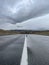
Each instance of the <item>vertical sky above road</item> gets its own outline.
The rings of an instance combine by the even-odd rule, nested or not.
[[[0,0],[0,26],[1,24],[0,28],[2,28],[6,25],[8,25],[7,28],[8,26],[11,27],[11,25],[15,25],[17,23],[20,23],[29,19],[33,18],[33,19],[39,16],[44,15],[49,13],[49,0]],[[15,23],[15,24],[11,24],[11,23]],[[30,22],[29,22],[30,24],[32,23]],[[36,22],[35,21],[35,23],[36,23]],[[6,28],[6,27],[5,26],[5,28]],[[9,29],[10,29],[10,28],[9,27]]]

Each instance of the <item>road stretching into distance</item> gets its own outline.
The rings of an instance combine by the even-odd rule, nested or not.
[[[10,35],[8,36],[0,36],[0,65],[20,65],[20,64],[22,53],[24,42],[25,36],[23,35]]]
[[[32,35],[30,34],[26,36],[22,34],[17,34],[19,35],[10,35],[4,36],[0,36],[0,65],[20,65],[21,59],[21,58],[24,59],[22,58],[26,59],[25,58],[28,54],[28,58],[27,56],[28,59],[26,60],[28,64],[25,65],[29,65],[49,65],[49,36],[37,35]],[[25,57],[24,54],[25,55],[23,51],[23,47],[25,51],[26,50],[27,50],[26,53],[27,54]],[[24,61],[22,61],[21,65],[22,65]],[[27,49],[24,48],[28,47],[27,48]],[[24,62],[24,65],[26,64]],[[25,45],[26,47],[23,46]],[[27,43],[24,43],[25,42]],[[27,45],[28,46],[26,46],[26,45]],[[23,53],[23,56],[22,54]]]
[[[28,35],[27,40],[28,38],[27,42],[28,52],[28,65],[49,65],[49,36],[36,35]]]

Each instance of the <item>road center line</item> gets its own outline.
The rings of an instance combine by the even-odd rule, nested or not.
[[[24,46],[22,54],[21,62],[20,65],[28,65],[28,61],[26,60],[28,60],[27,49],[27,37],[25,36]]]

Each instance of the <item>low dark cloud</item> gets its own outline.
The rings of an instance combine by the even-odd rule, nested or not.
[[[15,23],[17,23],[22,22],[31,18],[32,18],[46,14],[48,14],[49,12],[49,0],[0,0],[0,19],[2,15],[4,18],[7,18],[6,22]],[[4,20],[4,19],[3,18],[3,20]],[[12,22],[12,20],[13,20],[13,21]],[[3,21],[2,20],[2,22],[3,22]]]

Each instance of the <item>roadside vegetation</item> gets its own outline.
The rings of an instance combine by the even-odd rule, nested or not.
[[[17,31],[5,30],[0,29],[0,35],[8,35],[17,34],[19,34],[15,32]]]
[[[28,30],[4,30],[0,29],[0,35],[7,35],[18,34],[34,34],[45,35],[49,35],[49,30],[40,31],[36,31]]]

